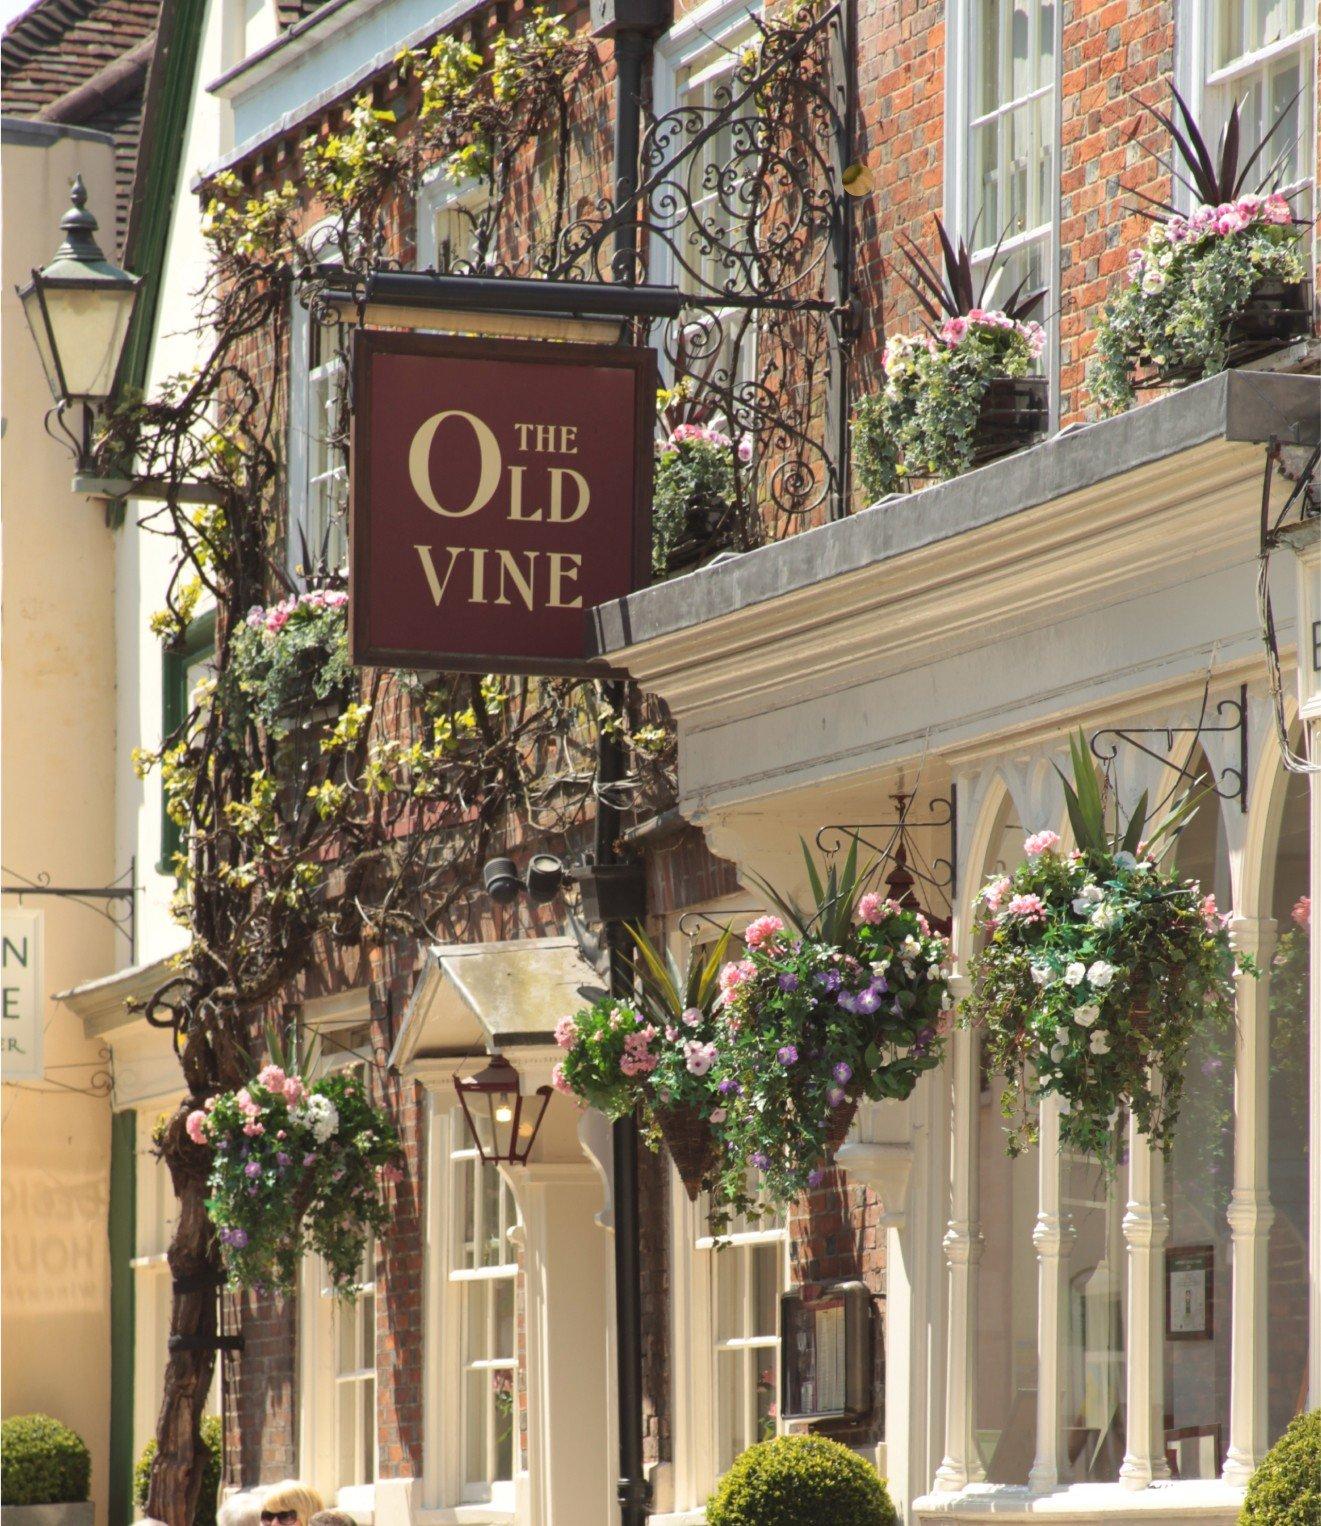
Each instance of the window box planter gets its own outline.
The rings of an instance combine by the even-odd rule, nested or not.
[[[990,382],[981,404],[977,426],[973,467],[980,466],[1033,444],[1047,432],[1049,425],[1049,383],[1047,377],[997,377]]]
[[[1289,347],[1312,333],[1314,324],[1312,286],[1310,281],[1287,282],[1273,279],[1263,282],[1253,294],[1245,308],[1227,328],[1228,349],[1226,369],[1264,359]],[[1159,390],[1181,387],[1202,379],[1202,371],[1192,367],[1142,367],[1135,364],[1133,371],[1134,389]]]

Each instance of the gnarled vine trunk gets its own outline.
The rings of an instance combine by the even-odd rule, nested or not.
[[[167,1257],[173,1284],[169,1351],[146,1514],[168,1526],[191,1526],[200,1495],[207,1458],[200,1436],[200,1421],[211,1386],[216,1358],[215,1340],[218,1329],[218,1291],[224,1275],[214,1230],[206,1211],[206,1154],[188,1139],[184,1127],[190,1103],[183,1102],[170,1120],[160,1151],[170,1171],[179,1214]]]

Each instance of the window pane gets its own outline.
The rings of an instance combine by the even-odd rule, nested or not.
[[[1014,99],[1021,98],[1030,92],[1034,84],[1032,67],[1033,57],[1031,30],[1030,0],[1014,0],[1011,19],[1011,92]]]
[[[488,1267],[500,1264],[506,1259],[500,1233],[500,1179],[498,1171],[494,1166],[484,1165],[478,1168],[481,1174],[482,1220],[483,1243],[481,1249],[481,1264]]]
[[[998,145],[1002,124],[998,119],[993,119],[974,129],[972,136],[972,171],[973,201],[969,242],[978,247],[995,244],[1003,222],[1000,200],[999,152]]]
[[[495,1413],[495,1441],[494,1478],[501,1480],[510,1480],[513,1476],[513,1439],[515,1412],[514,1385],[514,1374],[512,1370],[504,1369],[490,1373],[492,1397]]]
[[[778,1399],[778,1354],[770,1350],[752,1353],[756,1363],[756,1441],[764,1441],[774,1438],[777,1433]]]
[[[1001,100],[1000,62],[1002,42],[1001,15],[1002,0],[982,0],[979,17],[980,23],[980,48],[975,67],[979,80],[979,87],[974,93],[974,113],[980,115],[994,110]]]
[[[1026,232],[1031,227],[1029,200],[1030,171],[1034,165],[1034,125],[1035,107],[1029,104],[1015,110],[1006,118],[1007,160],[1004,179],[1005,195],[1002,226],[987,226],[983,236],[992,245],[1002,232],[1012,236]]]
[[[782,1248],[777,1244],[755,1246],[751,1252],[751,1268],[753,1281],[752,1298],[752,1327],[748,1333],[754,1336],[774,1337],[778,1332],[779,1300],[782,1283],[781,1271]]]
[[[1050,84],[1054,75],[1054,51],[1055,7],[1053,3],[1045,3],[1040,6],[1038,22],[1037,68],[1035,83],[1038,88],[1044,87]]]
[[[744,1247],[730,1247],[716,1254],[714,1273],[716,1292],[715,1336],[719,1342],[743,1338],[744,1333],[744,1280],[746,1276],[748,1249]]]
[[[456,1163],[455,1172],[460,1223],[457,1239],[457,1266],[462,1269],[473,1269],[476,1265],[476,1195],[474,1191],[474,1162],[464,1160]]]
[[[376,1446],[375,1379],[367,1379],[361,1384],[363,1421],[361,1441],[362,1447],[362,1469],[360,1481],[364,1483],[374,1483],[376,1478]]]
[[[1062,1203],[1075,1231],[1067,1265],[1067,1316],[1065,1357],[1064,1470],[1069,1481],[1115,1481],[1125,1450],[1125,1397],[1126,1265],[1122,1221],[1128,1197],[1127,1150],[1115,1177],[1108,1181],[1102,1166],[1086,1157],[1068,1155],[1062,1163]]]
[[[490,1356],[512,1358],[514,1353],[514,1301],[515,1285],[513,1277],[502,1277],[492,1283],[493,1313],[493,1349]]]
[[[1308,1099],[1309,928],[1311,908],[1306,899],[1309,884],[1308,789],[1305,776],[1290,775],[1276,856],[1273,911],[1279,937],[1271,965],[1269,997],[1269,1125],[1268,1172],[1270,1200],[1275,1216],[1269,1238],[1266,1340],[1268,1344],[1268,1441],[1273,1442],[1295,1415],[1305,1407],[1309,1336],[1308,1331],[1309,1146]]]
[[[490,1384],[492,1375],[489,1370],[480,1369],[467,1373],[465,1381],[464,1474],[466,1483],[484,1485],[489,1482],[487,1440],[487,1412],[490,1401]]]
[[[717,1433],[716,1442],[717,1466],[720,1473],[726,1472],[746,1445],[743,1434],[744,1390],[747,1352],[720,1351],[717,1355],[716,1414]]]

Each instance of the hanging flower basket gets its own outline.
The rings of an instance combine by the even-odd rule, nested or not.
[[[356,675],[349,659],[346,622],[347,594],[339,590],[316,590],[287,598],[269,607],[253,606],[232,634],[230,658],[223,678],[228,712],[236,717],[250,719],[275,739],[284,738],[314,716],[328,717],[343,709],[352,696]]]
[[[322,1255],[336,1291],[351,1296],[356,1289],[367,1237],[387,1230],[391,1218],[383,1194],[384,1183],[400,1178],[403,1159],[397,1132],[385,1112],[370,1103],[359,1078],[348,1073],[331,1074],[309,1087],[302,1079],[271,1063],[244,1089],[219,1095],[189,1115],[185,1127],[194,1144],[213,1150],[207,1211],[217,1230],[231,1287],[292,1290],[306,1252]]]
[[[1025,860],[1012,874],[995,876],[980,895],[987,942],[970,967],[973,988],[964,1015],[982,1028],[990,1071],[1007,1078],[1002,1110],[1013,1122],[1007,1147],[1014,1155],[1035,1138],[1036,1103],[1052,1093],[1062,1099],[1061,1143],[1114,1168],[1119,1121],[1127,1111],[1153,1143],[1168,1148],[1177,1122],[1190,1041],[1206,1025],[1233,1023],[1235,956],[1214,900],[1160,861],[1196,805],[1187,797],[1163,821],[1148,829],[1144,797],[1122,831],[1109,832],[1087,742],[1080,732],[1073,740],[1073,782],[1064,785],[1078,848],[1066,855],[1054,831],[1036,832],[1025,841]],[[1237,968],[1252,972],[1251,961],[1240,957]]]
[[[760,887],[782,914],[761,917],[746,929],[747,956],[721,971],[726,1039],[721,1058],[719,1088],[729,1096],[723,1171],[729,1195],[749,1166],[760,1172],[763,1200],[784,1205],[815,1185],[846,1137],[862,1097],[901,1100],[911,1093],[921,1075],[941,1061],[949,1000],[944,967],[949,947],[920,913],[862,889],[855,844],[842,866],[830,865],[822,875],[805,850],[815,905],[806,912],[763,883]]]
[[[712,1185],[720,1157],[719,1146],[709,1118],[697,1106],[656,1104],[652,1110],[652,1115],[690,1200],[696,1201],[702,1190]]]
[[[738,470],[751,460],[751,441],[745,437],[736,444],[728,434],[704,425],[688,422],[678,424],[657,451],[653,499],[653,571],[661,578],[693,567],[731,541],[738,499]]]

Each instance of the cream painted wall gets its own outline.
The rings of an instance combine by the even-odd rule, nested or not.
[[[73,173],[84,173],[91,209],[109,225],[113,203],[112,153],[108,137],[53,132],[41,145],[21,144],[6,130],[3,153],[3,357],[0,542],[3,558],[3,854],[6,876],[48,874],[55,885],[105,885],[128,867],[130,848],[115,852],[112,791],[115,738],[114,538],[99,507],[69,493],[72,461],[41,427],[51,401],[13,286],[53,255]],[[48,1412],[77,1430],[91,1447],[97,1520],[106,1520],[109,1434],[109,1264],[107,1230],[111,1102],[87,1090],[104,1067],[103,1045],[86,1040],[81,1023],[67,1008],[47,1001],[43,1081],[3,1086],[3,1222],[0,1245],[3,1280],[3,1413]],[[27,903],[41,909],[44,927],[43,989],[50,994],[107,972],[127,953],[123,939],[91,910],[74,902],[45,899]]]

